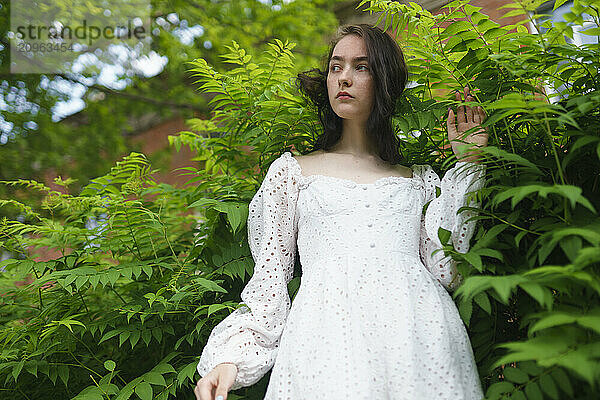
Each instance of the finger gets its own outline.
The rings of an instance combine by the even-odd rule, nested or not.
[[[200,390],[197,384],[194,389],[194,393],[196,400],[202,400],[202,398],[200,394]]]
[[[460,125],[460,123],[466,123],[464,105],[459,104],[457,107],[457,121]],[[458,91],[456,95],[456,100],[460,102],[462,101],[461,95]]]
[[[451,143],[457,137],[456,116],[454,112],[454,110],[450,109],[447,122],[447,128],[448,138]]]
[[[466,119],[467,123],[473,122],[474,120],[474,115],[473,108],[469,106],[466,106]],[[473,97],[469,95],[468,95],[465,97],[466,101],[473,101]]]
[[[219,385],[216,390],[215,393],[215,399],[218,400],[226,400],[228,391],[226,387],[223,385]]]
[[[484,109],[482,108],[484,107],[479,106],[478,108],[478,112],[480,116],[480,118],[482,122],[485,121],[486,117],[487,117]]]
[[[480,125],[482,121],[481,116],[481,115],[479,112],[479,107],[478,107],[474,110],[473,115],[473,120],[475,124]]]
[[[210,384],[200,384],[200,382],[199,382],[196,387],[195,394],[197,389],[197,399],[200,400],[213,400],[212,392]]]
[[[454,113],[453,109],[450,107],[449,106],[447,116],[448,122],[450,122],[454,123],[455,114]]]
[[[449,108],[448,113],[447,124],[448,132],[452,132],[455,128],[456,118],[453,110],[451,109],[453,108]]]

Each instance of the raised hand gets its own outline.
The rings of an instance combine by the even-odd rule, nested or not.
[[[485,120],[486,116],[482,106],[474,107],[459,105],[457,119],[453,110],[449,108],[447,123],[448,137],[453,150],[459,161],[478,162],[481,151],[475,148],[468,151],[460,155],[458,149],[468,144],[472,144],[478,147],[487,147],[488,139],[487,129],[481,128],[472,132],[465,136],[465,132],[470,129],[477,127]],[[468,87],[464,87],[464,93],[465,101],[473,101],[474,99],[470,94]],[[463,100],[460,92],[456,90],[456,100],[462,102]]]
[[[233,363],[225,362],[217,365],[205,376],[200,379],[194,389],[196,400],[227,400],[228,392],[236,379],[238,370],[236,365]]]

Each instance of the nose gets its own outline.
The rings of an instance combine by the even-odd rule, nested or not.
[[[352,85],[352,81],[350,75],[350,68],[345,68],[340,72],[338,80],[340,87],[341,85],[342,87],[345,82],[347,87]]]

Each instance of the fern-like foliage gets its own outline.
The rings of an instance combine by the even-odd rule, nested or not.
[[[212,118],[187,120],[189,129],[169,138],[174,147],[190,146],[203,166],[181,170],[188,183],[181,188],[155,182],[151,165],[143,154],[131,153],[105,175],[95,178],[76,195],[54,191],[34,181],[2,182],[44,194],[41,204],[27,204],[16,199],[0,200],[0,206],[17,210],[19,218],[0,221],[0,246],[13,257],[0,262],[0,391],[13,397],[70,399],[191,398],[199,353],[213,326],[239,305],[239,295],[254,268],[246,237],[247,206],[270,162],[284,150],[303,150],[318,129],[317,116],[295,89],[293,43],[276,39],[257,60],[234,42],[222,56],[233,68],[219,73],[203,58],[189,64],[200,91],[212,95]],[[598,177],[600,173],[600,98],[598,80],[600,53],[598,46],[576,47],[563,39],[585,14],[600,18],[590,1],[580,0],[572,10],[572,21],[533,36],[520,24],[502,27],[466,1],[452,1],[442,14],[433,15],[416,4],[381,0],[361,2],[397,31],[416,85],[407,90],[395,120],[407,165],[427,162],[440,171],[455,160],[448,148],[443,119],[454,98],[447,91],[469,85],[488,115],[485,125],[490,131],[490,145],[484,150],[489,182],[479,193],[478,231],[467,254],[457,253],[450,242],[443,249],[457,260],[465,280],[455,299],[469,332],[488,399],[593,398],[600,380],[600,326],[599,297],[600,233]],[[228,394],[232,398],[263,399],[268,374],[259,384]],[[540,84],[565,84],[564,101],[551,103]],[[511,5],[510,14],[527,13],[542,1],[519,1]],[[301,280],[299,264],[289,287],[292,300]],[[52,250],[53,257],[38,258]]]
[[[476,93],[476,104],[487,109],[491,146],[487,149],[488,185],[481,191],[483,208],[478,218],[479,228],[469,252],[463,255],[446,248],[460,262],[461,272],[468,277],[455,294],[461,315],[468,327],[488,399],[510,398],[521,399],[582,399],[597,396],[600,379],[600,231],[598,178],[600,170],[600,95],[599,89],[600,49],[597,43],[580,47],[566,41],[565,37],[573,37],[573,27],[590,18],[599,26],[600,15],[595,1],[577,0],[565,23],[544,23],[545,34],[531,34],[524,23],[540,24],[530,17],[545,2],[517,0],[505,6],[508,16],[522,16],[523,22],[502,27],[467,1],[453,1],[444,7],[444,13],[434,15],[414,3],[375,0],[360,2],[368,5],[368,12],[380,12],[380,21],[398,32],[417,85],[410,89],[398,125],[404,133],[420,131],[425,140],[443,143],[445,132],[440,132],[440,117],[452,103],[450,90],[468,86]],[[553,101],[542,87],[564,87],[560,101]],[[599,28],[593,28],[586,34],[594,36]],[[555,8],[566,2],[557,0]]]

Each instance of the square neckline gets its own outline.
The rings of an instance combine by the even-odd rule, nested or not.
[[[309,181],[317,179],[323,179],[343,183],[349,186],[369,187],[370,186],[379,186],[390,183],[399,182],[418,182],[414,167],[415,165],[410,166],[412,173],[412,177],[395,176],[395,175],[381,177],[372,182],[364,183],[360,183],[348,178],[344,178],[320,174],[316,174],[304,175],[301,167],[297,159],[292,154],[289,150],[283,153],[283,154],[291,159],[296,168],[298,175],[302,180]]]

